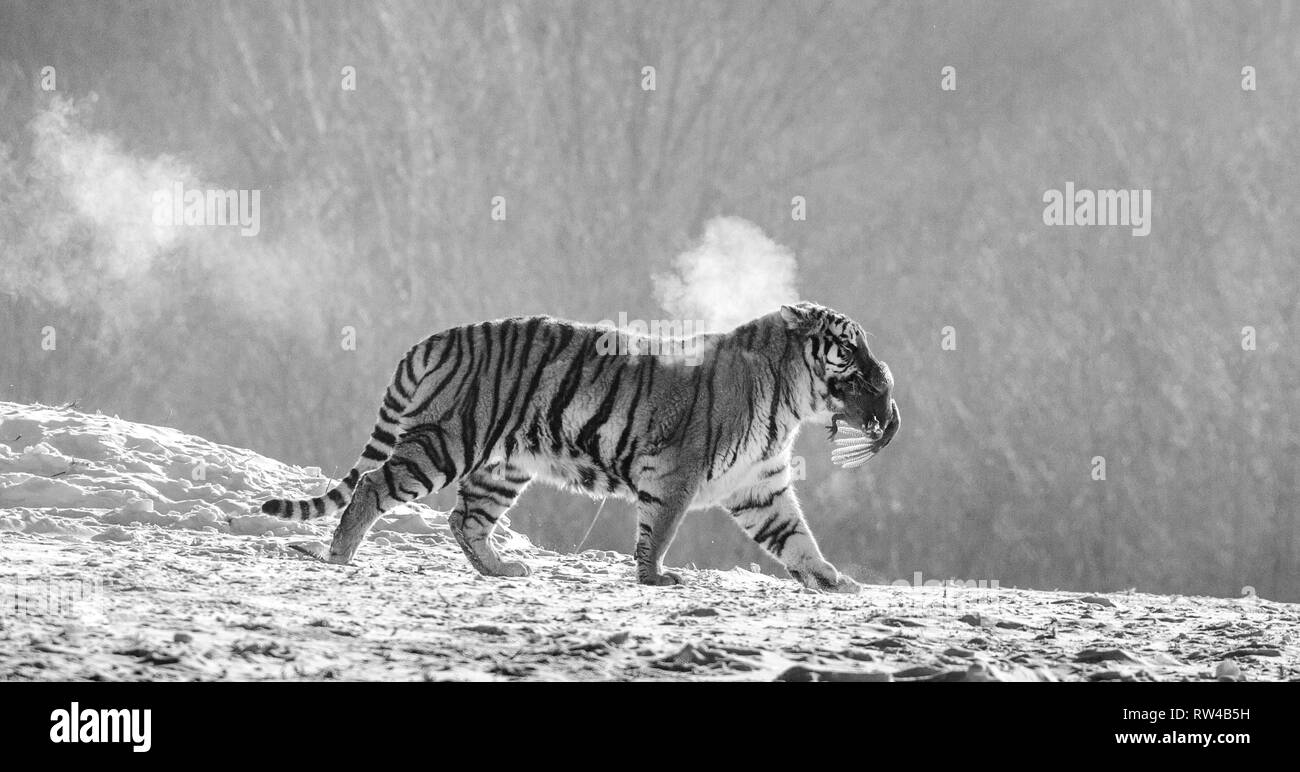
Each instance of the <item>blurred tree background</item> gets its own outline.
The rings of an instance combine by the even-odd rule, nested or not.
[[[806,430],[796,450],[808,460],[800,497],[829,558],[863,580],[981,578],[1007,585],[1237,596],[1248,585],[1267,598],[1300,601],[1297,524],[1300,262],[1300,11],[1288,3],[645,2],[43,2],[4,0],[0,23],[0,399],[62,403],[173,427],[341,476],[358,455],[397,357],[428,332],[486,318],[537,312],[584,320],[662,317],[650,284],[717,214],[746,217],[798,255],[800,295],[858,318],[896,375],[905,428],[892,448],[860,470],[833,470],[821,430]],[[211,186],[262,190],[262,232],[255,238],[175,246],[141,278],[95,270],[96,233],[71,220],[57,241],[43,235],[60,202],[34,195],[32,123],[57,98],[76,101],[78,122],[131,157],[184,159]],[[1155,205],[1150,236],[1136,239],[1126,227],[1044,227],[1042,194],[1072,181],[1080,188],[1151,188]],[[513,522],[543,547],[574,550],[598,503],[537,487],[524,498]],[[769,561],[716,511],[689,517],[668,562],[721,568]],[[629,551],[635,535],[632,506],[610,501],[584,546]],[[49,282],[94,287],[94,296],[52,296],[15,277],[35,264]],[[58,351],[41,350],[43,326],[59,330]],[[42,67],[57,68],[57,93],[41,90]],[[490,220],[491,198],[507,198],[507,221]],[[940,90],[941,67],[956,67],[956,91]],[[1241,89],[1243,66],[1257,68],[1258,90]],[[807,197],[807,221],[790,218],[795,195]],[[358,330],[355,352],[339,345],[343,326]],[[1093,456],[1106,458],[1106,481],[1092,480]],[[656,67],[655,91],[641,89],[645,65]],[[356,67],[356,90],[340,87],[345,66]],[[957,349],[942,350],[943,327],[953,327]],[[1245,326],[1256,329],[1257,349],[1242,349]]]

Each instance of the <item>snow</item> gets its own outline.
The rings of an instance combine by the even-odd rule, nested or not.
[[[448,531],[446,514],[416,503],[383,517],[350,567],[327,564],[309,557],[327,549],[335,521],[290,522],[259,513],[267,497],[320,495],[332,484],[317,468],[293,466],[171,429],[53,407],[0,402],[0,679],[110,680],[413,679],[440,680],[584,679],[835,680],[1101,680],[1296,679],[1300,658],[1300,607],[1263,600],[918,587],[868,587],[857,596],[816,594],[788,580],[739,567],[729,571],[677,569],[689,581],[685,587],[639,587],[628,555],[599,549],[566,556],[538,548],[516,530],[503,529],[498,546],[535,567],[532,578],[482,578],[468,565]]]

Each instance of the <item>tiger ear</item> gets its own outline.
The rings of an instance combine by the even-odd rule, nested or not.
[[[822,325],[824,318],[820,312],[820,307],[805,300],[798,303],[781,305],[780,313],[788,329],[811,333],[819,329]]]

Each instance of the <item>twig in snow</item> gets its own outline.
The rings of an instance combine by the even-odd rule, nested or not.
[[[602,499],[592,522],[575,550],[576,553],[581,553],[582,549],[590,535],[607,500],[607,497]]]

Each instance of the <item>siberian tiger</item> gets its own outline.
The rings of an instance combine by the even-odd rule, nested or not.
[[[832,436],[842,420],[865,435],[869,454],[884,448],[897,433],[900,421],[890,369],[870,353],[862,326],[830,309],[803,301],[754,319],[729,332],[676,339],[673,352],[646,353],[662,342],[628,332],[545,317],[513,318],[458,327],[432,335],[410,349],[399,364],[379,410],[379,419],[356,465],[338,485],[321,497],[298,501],[278,499],[265,502],[261,511],[298,520],[343,513],[328,553],[329,562],[350,563],[367,531],[385,511],[458,482],[459,499],[448,521],[469,562],[483,575],[524,576],[532,572],[526,564],[502,559],[489,538],[498,521],[534,477],[598,497],[619,497],[636,502],[639,523],[635,554],[638,581],[651,586],[681,583],[681,576],[663,569],[662,559],[686,510],[721,505],[749,536],[784,565],[795,580],[815,589],[855,593],[860,586],[824,558],[803,515],[791,483],[790,450],[802,422],[829,419]]]

